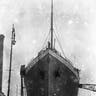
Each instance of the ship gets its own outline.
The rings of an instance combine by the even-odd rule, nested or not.
[[[54,39],[53,41],[54,31],[53,33],[54,29],[53,12],[53,0],[51,0],[51,20],[50,20],[51,22],[50,27],[51,25],[50,32],[51,32],[50,39],[51,37],[50,41],[47,42],[47,44],[46,48],[41,50],[35,58],[31,60],[29,64],[27,66],[23,65],[22,65],[20,70],[21,80],[21,96],[74,96],[78,96],[78,88],[84,88],[89,90],[92,89],[92,85],[91,88],[89,83],[88,87],[86,83],[85,86],[83,84],[79,84],[80,80],[79,73],[80,70],[74,67],[71,61],[67,58],[61,55],[54,46]],[[25,94],[26,92],[26,95]]]

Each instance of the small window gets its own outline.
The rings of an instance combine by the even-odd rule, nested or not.
[[[44,80],[45,76],[45,72],[43,70],[39,69],[40,77],[40,78]]]
[[[58,68],[59,69],[55,70],[54,74],[55,78],[60,77],[60,69]]]

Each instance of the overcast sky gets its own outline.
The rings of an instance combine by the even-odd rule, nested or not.
[[[50,29],[50,0],[0,0],[0,33],[5,35],[4,50],[4,64],[3,89],[6,95],[8,76],[10,47],[11,30],[13,22],[15,24],[16,32],[16,44],[13,49],[13,57],[12,70],[11,95],[12,96],[16,93],[17,88],[16,86],[20,87],[20,78],[19,73],[20,69],[20,65],[23,64],[27,65],[30,60],[35,57],[38,52],[39,52]],[[55,32],[59,34],[58,38],[60,41],[65,54],[73,63],[73,65],[81,70],[80,75],[80,82],[83,83],[96,83],[96,0],[54,0],[54,28]],[[96,96],[96,93],[80,89],[79,92],[79,96]],[[59,48],[57,49],[61,52]],[[17,91],[20,92],[20,91],[21,90]]]

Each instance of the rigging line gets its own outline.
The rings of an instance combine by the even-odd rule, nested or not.
[[[54,32],[59,45],[64,57],[66,58],[65,54],[62,47],[60,42],[57,36],[55,30]]]
[[[58,43],[60,47],[64,57],[65,57],[66,61],[67,59],[72,65],[73,63],[73,62],[69,60],[66,56],[64,52],[61,44],[57,36],[55,31],[54,31],[56,38],[58,41]],[[58,33],[58,35],[59,35],[59,34]]]
[[[71,63],[73,62],[69,60],[66,56],[64,52],[61,44],[58,38],[59,36],[60,37],[59,33],[58,33],[59,32],[54,30],[55,35],[59,43],[59,47],[60,45],[61,47],[62,50],[61,50],[65,58]],[[57,31],[57,27],[55,21],[54,24]],[[63,41],[62,37],[61,38]],[[57,32],[57,35],[56,34]],[[58,37],[57,36],[58,35]]]
[[[38,52],[42,50],[44,47],[45,42],[46,43],[49,33],[50,32],[46,33],[46,31],[43,36],[44,38],[45,36],[45,38],[41,40],[40,48],[39,46],[37,49]]]
[[[63,40],[62,36],[60,36],[58,32],[59,31],[55,31],[55,34],[56,32],[60,41],[60,37],[62,41]],[[54,26],[56,30],[57,30],[57,27],[55,22],[54,21]]]
[[[38,52],[45,48],[47,43],[48,37],[50,34],[50,30],[47,35],[46,31],[43,36],[44,37],[46,37],[40,41],[42,42],[39,48],[37,48]],[[43,44],[42,45],[42,43],[43,43]],[[44,47],[44,45],[45,45],[45,46]]]
[[[41,48],[41,49],[45,47],[43,46],[46,45],[50,32],[50,30],[47,35]]]
[[[45,41],[44,39],[42,39],[41,42],[40,46],[35,49],[35,52],[40,52],[43,48],[45,43],[43,44],[42,45],[43,41],[44,40],[45,42],[46,38],[45,37]],[[47,37],[49,36],[44,36]],[[44,33],[44,35],[45,35],[45,34]]]
[[[55,35],[57,39],[61,50],[64,56],[65,57],[66,57],[61,44],[58,38],[59,38],[61,37],[60,36],[58,32],[58,31],[56,31],[54,30]],[[57,30],[57,27],[55,22],[54,21],[54,26],[56,29]],[[58,35],[58,37],[56,36]],[[61,38],[63,40],[62,37]],[[57,32],[57,35],[56,34]]]

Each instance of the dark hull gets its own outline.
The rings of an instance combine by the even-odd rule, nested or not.
[[[38,60],[35,62],[34,62],[33,66],[29,66],[31,67],[30,69],[26,68],[26,73],[24,77],[24,80],[27,92],[27,96],[77,96],[78,92],[79,77],[78,76],[77,70],[73,68],[74,69],[68,67],[68,66],[66,65],[70,63],[66,61],[60,62],[63,60],[58,59],[58,57],[56,58],[54,53],[54,56],[48,52],[48,53],[43,56],[41,57],[43,58],[39,58],[38,56]],[[77,74],[77,75],[75,74],[76,72]],[[60,58],[62,58],[61,56]]]

